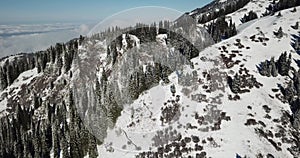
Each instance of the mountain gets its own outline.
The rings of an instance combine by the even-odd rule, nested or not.
[[[59,43],[43,51],[30,54],[20,54],[0,59],[0,157],[209,157],[300,157],[299,133],[300,129],[299,51],[300,33],[299,27],[300,9],[298,0],[289,1],[285,0],[270,1],[256,0],[219,0],[183,15],[173,22],[166,21],[150,25],[138,24],[131,28],[110,30],[88,37],[81,36],[66,43]]]

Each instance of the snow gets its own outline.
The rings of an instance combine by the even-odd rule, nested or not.
[[[21,90],[21,86],[26,85],[28,85],[33,79],[39,75],[43,74],[42,73],[38,74],[37,72],[37,68],[34,68],[34,69],[26,71],[20,74],[16,80],[9,86],[1,92],[0,91],[0,95],[1,97],[5,95],[3,94],[8,94],[8,96],[4,98],[1,98],[2,100],[0,102],[0,116],[7,108],[7,98],[10,98],[11,96],[18,97],[14,94],[19,94],[17,93]]]
[[[235,23],[237,27],[238,26],[242,24],[240,20],[244,15],[249,13],[249,11],[251,11],[255,12],[258,16],[260,18],[265,11],[268,6],[270,5],[271,1],[263,0],[253,0],[250,2],[244,7],[233,13],[232,13],[225,16],[228,17],[232,19],[233,23]]]
[[[1,101],[0,104],[0,112],[4,111],[5,109],[6,111],[7,99],[5,99]]]
[[[34,69],[26,71],[20,74],[19,76],[10,87],[11,88],[16,87],[20,87],[21,85],[30,83],[33,78],[37,76],[38,72],[37,74],[37,68],[34,68]]]
[[[258,17],[258,19],[263,18],[264,18],[262,14],[266,11],[266,8],[270,5],[272,1],[260,0],[252,0],[242,8],[241,8],[235,12],[232,13],[225,16],[227,21],[232,20],[232,21],[236,26],[237,28],[242,27],[242,28],[250,24],[244,24],[241,22],[241,18],[244,17],[245,13],[247,16],[249,12],[252,11],[256,13]],[[206,26],[216,20],[214,19],[205,24]],[[222,2],[226,2],[228,0],[221,0]],[[248,23],[252,23],[256,20],[248,22]],[[202,23],[200,26],[204,26]],[[220,1],[219,3],[221,3]],[[241,26],[242,25],[244,26]]]
[[[144,151],[157,151],[152,145],[152,139],[156,134],[157,131],[163,131],[171,127],[174,128],[184,136],[198,135],[201,140],[211,137],[214,138],[215,143],[210,143],[204,144],[204,150],[209,157],[235,157],[236,154],[249,157],[256,157],[259,152],[265,155],[270,153],[277,157],[293,157],[288,150],[291,144],[283,143],[280,147],[283,151],[277,151],[267,139],[260,136],[255,132],[255,128],[261,128],[261,125],[246,126],[245,122],[251,118],[265,123],[264,130],[268,130],[274,133],[278,132],[279,126],[271,120],[276,119],[280,119],[284,111],[291,113],[289,105],[283,103],[277,99],[271,98],[273,88],[277,88],[278,83],[284,85],[286,81],[286,77],[267,78],[259,74],[256,66],[261,62],[272,57],[278,58],[283,51],[292,52],[293,59],[300,59],[300,56],[294,52],[290,44],[291,40],[293,34],[298,34],[297,30],[292,30],[290,26],[295,24],[300,18],[299,13],[291,13],[289,9],[282,12],[283,17],[269,16],[243,24],[239,23],[237,17],[241,17],[245,12],[240,10],[230,15],[236,23],[241,24],[238,28],[238,35],[232,38],[223,41],[206,49],[200,53],[200,57],[192,60],[195,64],[195,68],[200,76],[205,71],[215,67],[214,62],[204,62],[200,60],[201,56],[210,59],[217,59],[220,54],[219,47],[226,46],[228,51],[237,50],[241,51],[242,56],[237,56],[234,60],[241,60],[244,65],[263,86],[259,89],[253,88],[250,93],[241,94],[241,100],[235,101],[229,100],[227,96],[231,93],[229,87],[225,85],[225,92],[218,90],[212,93],[205,93],[201,86],[191,91],[192,94],[202,93],[207,95],[210,103],[217,95],[222,94],[221,103],[213,106],[204,102],[199,103],[192,100],[190,95],[185,95],[181,92],[185,87],[178,84],[176,73],[171,74],[169,77],[171,83],[166,85],[161,84],[143,93],[133,104],[126,106],[113,129],[108,129],[108,135],[103,145],[97,147],[101,157],[133,157],[137,154]],[[180,123],[184,126],[188,123],[197,126],[197,122],[193,118],[196,112],[200,115],[205,115],[207,110],[213,107],[226,113],[232,119],[229,121],[222,121],[220,130],[207,132],[196,130],[189,130],[177,127]],[[160,109],[167,100],[173,98],[170,92],[170,84],[176,84],[177,94],[181,96],[180,104],[182,109],[179,120],[163,126],[159,120],[160,114]],[[253,1],[246,6],[248,11],[255,8],[263,8],[269,3],[264,1]],[[254,42],[249,39],[252,35],[269,38],[269,41],[265,41],[266,45],[260,42]],[[273,31],[277,30],[281,26],[285,34],[283,38],[279,39],[273,35]],[[229,69],[221,69],[221,65],[219,70],[231,74],[230,71],[238,72],[240,66],[235,66]],[[265,112],[261,106],[268,105],[271,109],[269,114],[272,119],[265,118]],[[249,48],[238,49],[234,44],[236,39],[240,39],[242,44]],[[163,41],[166,37],[164,34],[156,36],[158,40]],[[127,126],[135,119],[140,121],[132,126]],[[192,69],[186,67],[183,73],[191,73]],[[282,142],[282,139],[273,137],[274,142]],[[290,133],[286,131],[286,135],[292,137]],[[296,68],[296,62],[291,63]],[[141,147],[141,150],[137,150],[136,147]],[[133,142],[129,146],[128,141]],[[246,106],[251,106],[251,110]],[[125,144],[127,148],[122,148]],[[300,10],[299,6],[296,10]]]
[[[223,3],[227,2],[227,0],[219,0],[219,3]]]
[[[125,49],[127,49],[127,43],[126,38],[126,34],[122,34],[122,47]]]
[[[224,45],[229,46],[228,50],[236,50],[233,45],[236,39],[241,39],[243,44],[246,46],[250,46],[250,50],[242,50],[243,55],[247,61],[243,63],[247,69],[249,69],[253,75],[254,73],[257,80],[265,85],[261,89],[255,90],[248,94],[243,95],[241,101],[235,102],[225,101],[223,102],[224,108],[232,118],[234,125],[230,125],[226,123],[221,128],[222,130],[220,134],[221,138],[226,142],[220,151],[217,152],[213,150],[207,153],[213,157],[221,157],[228,154],[233,156],[235,151],[239,151],[240,155],[246,155],[251,157],[255,157],[252,151],[259,151],[263,153],[276,153],[276,157],[291,157],[290,153],[286,150],[279,152],[270,147],[267,147],[265,141],[253,134],[253,129],[241,128],[236,127],[243,127],[244,122],[240,122],[237,120],[245,120],[249,111],[245,108],[236,108],[242,105],[250,105],[254,107],[253,111],[255,111],[255,120],[264,119],[260,105],[267,104],[272,106],[271,118],[279,118],[282,110],[291,112],[288,104],[283,104],[278,100],[272,99],[267,95],[271,93],[271,88],[276,88],[278,83],[284,84],[284,77],[279,78],[271,78],[263,77],[258,74],[256,66],[261,62],[274,56],[277,59],[281,53],[285,51],[289,52],[293,52],[293,49],[290,45],[292,34],[297,34],[297,31],[291,29],[290,26],[295,24],[295,23],[299,18],[299,14],[290,12],[289,10],[283,11],[283,17],[279,18],[274,16],[263,18],[257,21],[254,21],[241,25],[239,34],[233,38],[224,41],[210,48],[203,52],[204,53],[216,52],[218,47]],[[258,35],[262,35],[262,33],[271,40],[267,42],[267,46],[264,46],[260,43],[255,43],[250,41],[249,37],[255,34]],[[281,26],[286,34],[282,39],[278,39],[273,35],[273,31],[277,30]],[[252,142],[248,143],[241,137],[236,137],[240,135],[244,135]],[[264,120],[267,126],[271,129],[273,122]],[[296,53],[292,53],[294,58],[298,59],[300,57]],[[242,60],[241,56],[236,58]],[[294,62],[292,66],[297,67]],[[237,68],[231,69],[237,71]],[[289,146],[283,145],[287,148]]]
[[[102,48],[106,49],[106,44],[107,46],[106,41],[107,40],[102,41],[98,41],[97,39],[95,46],[95,47],[99,49]]]
[[[167,45],[166,41],[167,37],[167,34],[160,34],[156,36],[156,38],[157,42],[158,42],[163,45],[166,46]]]
[[[5,66],[3,65],[7,62],[10,62],[15,60],[22,55],[15,55],[7,57],[1,61],[0,62],[0,66]]]
[[[130,40],[133,40],[135,44],[135,45],[139,50],[140,46],[140,39],[137,37],[133,35],[129,34]]]
[[[288,77],[279,76],[275,78],[261,76],[257,70],[257,65],[264,60],[268,60],[272,57],[278,58],[280,54],[286,51],[292,54],[293,59],[300,59],[300,56],[293,49],[291,45],[292,35],[298,34],[298,31],[291,28],[300,18],[299,12],[293,13],[288,9],[281,12],[283,17],[269,16],[265,17],[242,24],[239,19],[251,10],[254,10],[260,17],[263,12],[270,2],[261,0],[253,0],[243,8],[227,16],[231,18],[238,26],[238,35],[209,47],[202,51],[199,57],[192,59],[195,68],[186,65],[181,72],[185,75],[196,71],[200,79],[190,86],[184,86],[180,84],[178,80],[180,76],[175,73],[169,75],[170,83],[166,84],[161,81],[158,85],[142,93],[139,98],[129,105],[125,105],[121,115],[118,119],[114,128],[107,130],[107,135],[102,145],[97,146],[100,157],[108,158],[113,157],[132,157],[144,151],[157,151],[153,139],[159,132],[174,129],[184,137],[189,137],[194,134],[200,138],[200,142],[211,137],[214,141],[201,144],[208,157],[218,158],[227,157],[235,157],[237,153],[242,156],[253,157],[257,157],[258,152],[264,155],[270,153],[277,157],[284,157],[288,158],[292,156],[288,150],[291,144],[282,142],[281,138],[271,138],[277,143],[281,143],[281,151],[277,151],[267,139],[258,135],[255,130],[263,127],[259,124],[251,126],[244,125],[248,119],[254,119],[262,122],[266,125],[263,130],[268,130],[274,133],[278,132],[281,124],[273,122],[274,119],[280,119],[284,111],[291,114],[290,105],[282,103],[279,99],[270,97],[275,95],[272,89],[278,88],[278,84],[285,85]],[[238,72],[242,65],[248,69],[250,74],[253,74],[257,81],[264,85],[260,89],[253,88],[250,93],[240,94],[241,99],[236,101],[229,100],[228,96],[233,95],[227,85],[227,76],[221,76],[221,72],[232,76],[234,72]],[[36,77],[43,74],[38,74],[36,69],[23,72],[15,81],[15,82],[0,93],[0,115],[7,109],[7,97],[2,98],[5,93],[11,93],[9,96],[17,95],[21,86],[29,84]],[[79,46],[80,56],[81,59],[88,59],[88,46],[94,46],[100,51],[95,53],[99,59],[101,64],[94,66],[98,68],[97,73],[99,79],[103,69],[112,71],[113,67],[107,63],[105,51],[107,46],[107,41],[95,41],[88,41],[86,46]],[[180,106],[180,114],[177,120],[162,124],[160,120],[161,112],[161,107],[171,106],[167,102],[175,98],[170,91],[170,86],[174,84],[176,88],[176,95],[180,96],[178,103]],[[220,54],[225,54],[218,49],[224,45],[229,52],[238,50],[240,55],[237,55],[233,60],[241,60],[240,64],[228,69],[221,64]],[[209,85],[213,82],[202,76],[204,72],[210,72],[214,69],[218,69],[217,83],[219,87],[215,91],[207,92],[202,85]],[[122,34],[122,48],[117,48],[120,53],[125,52],[129,42],[133,42],[139,49],[140,41],[136,36],[128,34]],[[220,130],[211,131],[211,126],[216,122],[220,115],[217,111],[224,112],[230,117],[230,120],[221,120]],[[196,113],[201,116],[208,116],[210,120],[207,124],[199,125],[195,117]],[[167,34],[159,34],[156,38],[159,43],[166,46]],[[277,30],[281,26],[285,35],[280,39],[274,36],[273,31]],[[193,95],[201,95],[206,95],[206,101],[200,102],[193,100]],[[268,41],[258,42],[254,42],[249,37],[254,36],[268,38]],[[268,114],[272,119],[265,118],[266,113],[263,108],[264,105],[270,106],[271,110]],[[240,48],[234,45],[237,41],[238,38],[244,46],[250,49]],[[290,126],[285,126],[285,133],[288,138],[292,138],[290,131],[289,133]],[[73,76],[79,75],[79,70],[75,71],[72,66]],[[187,129],[188,124],[198,127],[195,129]],[[6,58],[2,63],[8,60],[14,60],[17,56]],[[197,29],[196,39],[201,33],[200,29]],[[293,60],[292,67],[299,67]],[[66,76],[62,76],[57,77],[57,82]],[[170,52],[174,54],[175,48],[171,48]],[[123,86],[118,79],[119,88]],[[192,147],[196,144],[192,143],[187,146]],[[195,150],[188,154],[195,155]],[[219,0],[220,4],[227,0]],[[51,157],[55,156],[52,151]],[[71,122],[68,117],[67,122]],[[186,153],[183,157],[188,157]],[[300,10],[299,6],[296,10]],[[129,37],[129,41],[125,37]],[[205,131],[206,127],[209,131]],[[200,80],[205,83],[200,83]]]

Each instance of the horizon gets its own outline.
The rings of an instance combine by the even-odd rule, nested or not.
[[[125,11],[138,8],[152,6],[170,9],[181,14],[185,13],[204,6],[213,0],[206,0],[202,1],[198,0],[189,0],[184,2],[179,0],[155,0],[151,1],[141,0],[130,0],[121,1],[117,0],[111,1],[102,1],[92,0],[88,2],[77,0],[72,1],[68,0],[58,1],[59,0],[49,1],[28,0],[28,1],[13,0],[11,1],[2,1],[0,7],[0,57],[16,54],[23,52],[29,53],[45,49],[58,42],[66,42],[81,35],[87,35],[88,32],[98,24],[104,22],[109,18]],[[131,20],[124,20],[125,22],[139,20],[141,15],[143,17],[143,9],[142,12],[132,15],[140,15],[130,17]],[[164,12],[154,11],[152,17],[158,18],[162,15],[168,15]]]
[[[47,1],[29,0],[27,1],[14,0],[10,1],[1,2],[0,9],[0,24],[34,24],[57,23],[90,23],[99,22],[103,20],[107,17],[119,12],[133,8],[147,6],[151,6],[164,7],[172,9],[185,13],[204,6],[213,0],[202,0],[204,1],[196,0],[181,1],[179,0],[155,0],[151,1],[141,0],[129,0],[121,1],[117,0],[113,1],[102,1],[92,0],[88,2],[77,0],[72,1],[68,0],[61,1],[57,0],[51,1]]]

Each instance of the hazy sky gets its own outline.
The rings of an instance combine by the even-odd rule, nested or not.
[[[213,0],[0,0],[0,58],[9,55],[16,54],[22,52],[34,52],[39,50],[43,50],[58,42],[65,42],[80,35],[85,35],[92,30],[92,33],[101,31],[101,27],[105,29],[110,26],[121,25],[127,26],[128,24],[131,26],[137,22],[144,22],[149,19],[152,23],[152,18],[162,20],[161,17],[168,18],[180,16],[184,12],[191,11],[211,2]],[[127,11],[120,14],[115,14],[125,10]],[[153,8],[144,6],[159,6]],[[128,9],[136,8],[132,10],[128,10]],[[99,24],[94,27],[98,22]]]
[[[0,0],[0,23],[4,23],[41,22],[45,22],[78,21],[98,21],[117,12],[135,7],[146,6],[158,6],[171,8],[179,11],[184,12],[190,11],[196,8],[201,7],[213,0]]]

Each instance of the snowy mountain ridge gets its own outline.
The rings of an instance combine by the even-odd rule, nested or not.
[[[248,73],[254,77],[262,85],[257,88],[250,89],[250,93],[239,94],[237,100],[233,101],[230,96],[236,95],[231,93],[226,78],[221,82],[224,86],[225,92],[220,91],[205,93],[205,90],[201,88],[202,84],[195,87],[183,87],[179,82],[175,73],[171,74],[169,77],[176,88],[176,95],[180,96],[181,117],[176,121],[163,126],[159,122],[139,116],[143,113],[144,115],[149,109],[153,109],[152,113],[159,111],[155,106],[174,99],[169,89],[169,85],[161,85],[149,90],[138,98],[128,110],[125,109],[118,120],[114,129],[109,130],[108,136],[105,140],[105,146],[100,146],[98,150],[105,155],[104,157],[120,156],[131,157],[131,154],[135,155],[140,150],[144,152],[141,156],[158,154],[164,150],[159,148],[155,149],[151,146],[145,146],[144,142],[154,141],[152,138],[158,138],[167,145],[168,138],[175,134],[176,141],[176,133],[181,133],[180,137],[185,143],[184,147],[192,147],[192,150],[186,153],[182,152],[182,157],[187,157],[191,155],[202,157],[206,155],[210,157],[222,157],[225,155],[229,157],[233,157],[237,154],[242,156],[251,157],[293,157],[292,149],[297,144],[295,134],[297,131],[288,123],[291,115],[290,105],[283,103],[275,97],[280,95],[277,90],[279,85],[285,86],[290,78],[281,76],[276,78],[270,78],[261,76],[258,71],[257,66],[263,61],[272,57],[278,58],[284,51],[291,52],[294,59],[299,59],[299,56],[290,44],[293,39],[292,35],[298,34],[300,30],[295,30],[291,28],[300,18],[298,14],[291,12],[291,8],[283,11],[281,17],[271,16],[260,19],[245,25],[238,35],[210,47],[201,52],[199,57],[192,60],[195,65],[194,69],[185,69],[183,73],[190,73],[194,70],[201,75],[206,69],[211,74],[209,70],[217,66],[212,64],[210,68],[208,63],[201,61],[200,58],[216,59],[220,55],[224,59],[228,56],[232,56],[234,67],[228,67],[224,65],[220,66],[218,71],[232,76],[236,73]],[[278,38],[272,33],[277,31],[280,26],[286,33],[282,38]],[[137,112],[144,108],[143,112],[134,113],[134,117],[130,119],[130,108],[134,108]],[[155,97],[157,92],[157,96],[165,96],[166,100],[155,99],[150,97]],[[259,39],[262,38],[269,40],[263,41],[250,40],[254,37]],[[196,96],[206,96],[198,101],[192,98]],[[204,151],[197,155],[197,145],[201,146],[200,150]],[[119,142],[125,142],[131,140],[133,145]],[[151,131],[156,130],[147,134],[139,131]],[[188,138],[194,138],[192,137],[196,136],[190,144]],[[292,61],[292,67],[297,67],[296,63]],[[200,78],[207,85],[206,78]],[[196,122],[200,115],[201,123]],[[176,154],[176,142],[175,146],[173,154]],[[218,100],[216,105],[216,96],[220,96]],[[109,148],[115,149],[113,153]],[[188,90],[188,95],[183,93]],[[154,103],[149,100],[157,100]],[[159,114],[155,119],[159,120]],[[135,145],[141,148],[136,149]],[[139,105],[144,102],[144,106]],[[222,116],[227,119],[222,120]],[[209,126],[205,129],[205,125]],[[215,127],[218,127],[215,132]],[[131,151],[135,149],[138,151]]]

